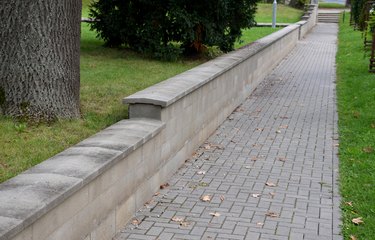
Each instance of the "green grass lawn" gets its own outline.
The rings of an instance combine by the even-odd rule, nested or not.
[[[343,229],[344,239],[350,239],[351,234],[357,239],[375,239],[375,74],[368,73],[369,58],[363,53],[363,40],[359,31],[354,31],[349,25],[348,20],[347,22],[340,25],[339,41],[339,45],[337,57],[337,85],[338,103],[340,144],[339,148],[340,168],[340,183],[342,197],[343,223]],[[357,226],[351,222],[352,218],[362,217],[364,223]]]
[[[303,14],[303,11],[298,9],[293,8],[280,4],[277,5],[277,9],[276,22],[279,23],[291,23],[298,22]],[[271,23],[272,21],[272,4],[267,4],[259,3],[257,12],[255,20],[260,23]]]
[[[318,3],[319,8],[326,8],[341,9],[345,8],[345,5],[337,3],[321,2]]]
[[[88,24],[82,24],[81,43],[81,108],[82,118],[78,120],[63,120],[50,124],[42,124],[37,126],[14,122],[12,119],[0,116],[0,143],[1,147],[0,156],[0,183],[52,156],[122,119],[127,117],[127,107],[121,104],[121,99],[126,96],[201,64],[205,60],[181,60],[177,62],[163,62],[149,59],[126,49],[111,49],[102,47],[103,42],[95,38],[96,34],[90,31]],[[237,43],[237,48],[277,30],[268,28],[245,29],[241,44]],[[87,16],[87,5],[89,1],[84,0],[83,15]]]

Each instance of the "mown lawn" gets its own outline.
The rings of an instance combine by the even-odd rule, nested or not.
[[[298,22],[303,14],[303,11],[298,9],[292,8],[278,3],[277,7],[276,22],[279,23],[291,23]],[[269,4],[259,3],[257,12],[255,20],[260,23],[271,23],[272,21],[272,13],[273,11],[272,4]]]
[[[340,185],[342,197],[343,228],[344,239],[375,239],[375,75],[368,72],[369,57],[363,52],[363,40],[359,31],[354,31],[349,25],[348,21],[340,24],[339,41],[337,59],[337,86],[339,121],[339,135],[340,144],[339,148],[340,170]],[[362,218],[363,224],[355,225],[351,220],[357,218]]]
[[[127,117],[127,107],[121,104],[121,99],[126,96],[201,64],[205,60],[181,60],[177,62],[163,62],[150,59],[126,49],[109,49],[102,46],[103,42],[95,38],[96,34],[90,31],[88,24],[82,24],[81,43],[81,120],[63,120],[50,124],[31,125],[27,123],[16,122],[9,118],[0,116],[0,182],[4,181],[58,153],[106,127],[122,119]],[[277,30],[269,28],[255,28],[244,30],[244,35],[236,47],[242,46]],[[83,16],[88,16],[88,0],[83,0]]]

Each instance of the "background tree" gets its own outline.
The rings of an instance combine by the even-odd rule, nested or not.
[[[177,55],[182,51],[186,53],[200,53],[208,46],[218,46],[221,50],[226,51],[232,50],[235,42],[241,35],[241,29],[250,27],[255,25],[254,17],[256,10],[256,0],[168,0],[164,1],[136,0],[99,0],[91,5],[90,16],[100,21],[92,22],[91,28],[98,32],[98,36],[105,40],[106,44],[110,46],[118,46],[123,44],[139,52],[151,53],[155,56],[160,58]],[[180,43],[181,48],[180,50],[177,43]]]
[[[80,25],[82,2],[78,0],[63,0],[59,1],[39,0],[28,1],[20,0],[1,0],[0,6],[0,113],[35,121],[45,120],[49,121],[58,118],[72,118],[79,117],[79,91],[80,83],[79,79]]]

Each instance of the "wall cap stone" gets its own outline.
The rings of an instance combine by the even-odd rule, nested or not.
[[[49,211],[61,203],[95,178],[155,136],[166,126],[160,121],[148,119],[132,119],[130,120],[123,120],[107,128],[58,154],[13,178],[1,184],[0,185],[0,240],[9,239],[26,228]]]
[[[219,76],[220,75],[236,66],[280,39],[293,31],[300,26],[296,24],[292,24],[278,31],[260,39],[235,51],[223,55],[208,62],[202,64],[196,67],[166,80],[143,90],[124,98],[123,101],[124,104],[148,104],[160,106],[164,108],[170,105]]]

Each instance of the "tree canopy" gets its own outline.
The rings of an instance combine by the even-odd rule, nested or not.
[[[202,52],[208,46],[217,46],[223,51],[229,51],[233,49],[235,41],[241,36],[241,29],[245,28],[249,28],[255,25],[254,17],[256,10],[256,2],[259,0],[208,0],[204,1],[198,0],[169,0],[165,1],[149,0],[98,0],[91,5],[89,16],[98,20],[92,23],[91,28],[98,32],[98,36],[105,40],[106,44],[113,47],[121,45],[125,45],[137,51],[151,54],[156,57],[163,58],[168,58],[184,52],[185,54]]]

